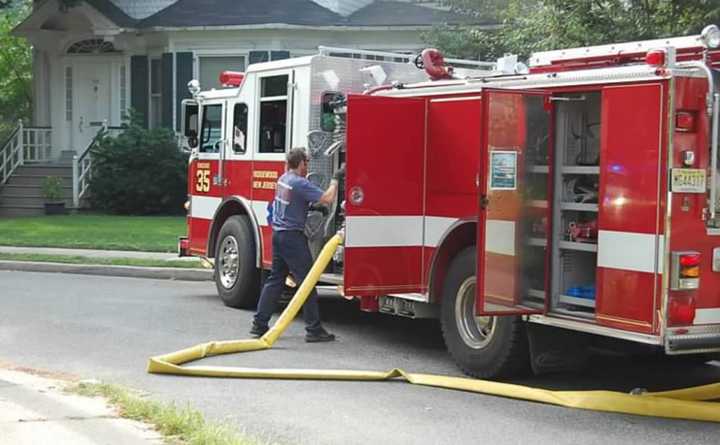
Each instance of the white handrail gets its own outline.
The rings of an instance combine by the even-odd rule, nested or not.
[[[6,142],[0,149],[0,185],[5,184],[17,168],[22,165],[23,161],[22,138],[22,124],[20,121],[18,127],[15,128]]]
[[[80,155],[74,155],[72,167],[73,175],[73,203],[75,208],[79,208],[80,201],[85,195],[89,188],[89,182],[91,175],[92,162],[91,149],[97,142],[99,137],[103,134],[115,134],[123,129],[119,127],[109,127],[106,120],[105,120],[101,129],[97,133],[90,143]]]
[[[87,191],[89,186],[89,182],[92,163],[92,159],[90,155],[91,148],[96,144],[97,140],[97,135],[96,135],[80,156],[74,154],[72,167],[73,175],[73,204],[75,208],[79,208],[80,201]],[[104,130],[104,128],[99,130],[98,134]]]

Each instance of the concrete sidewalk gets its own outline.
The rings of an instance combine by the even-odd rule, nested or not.
[[[189,257],[178,257],[177,253],[148,252],[130,251],[108,250],[80,249],[53,248],[39,247],[26,247],[0,246],[0,253],[19,254],[38,254],[51,255],[78,256],[92,258],[122,258],[175,261],[176,260],[193,260],[197,261],[197,258]]]
[[[80,445],[121,444],[156,445],[164,443],[163,437],[150,426],[139,422],[121,418],[114,407],[110,406],[104,399],[84,397],[63,392],[67,382],[12,370],[0,369],[0,445]]]
[[[0,270],[66,273],[109,276],[115,276],[139,278],[168,279],[187,281],[208,281],[213,280],[213,270],[201,268],[157,267],[101,265],[91,263],[90,259],[104,259],[123,258],[168,261],[184,260],[189,261],[198,261],[198,258],[181,258],[173,253],[128,251],[56,248],[0,246],[0,253],[15,254],[35,254],[85,257],[89,259],[88,264],[72,264],[56,262],[42,262],[11,260],[0,260]]]

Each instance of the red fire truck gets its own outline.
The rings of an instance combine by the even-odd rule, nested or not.
[[[411,317],[439,317],[448,350],[464,373],[492,378],[532,367],[536,371],[577,365],[594,342],[618,348],[645,345],[668,354],[703,355],[720,351],[720,220],[718,152],[720,29],[709,25],[702,35],[535,53],[527,67],[508,56],[493,64],[453,69],[432,49],[413,59],[398,55],[325,48],[319,55],[251,66],[247,73],[224,73],[223,81],[234,88],[200,93],[194,84],[194,98],[185,104],[185,132],[192,150],[189,174],[188,237],[180,240],[180,253],[215,258],[216,284],[225,304],[250,308],[258,296],[262,270],[269,268],[271,257],[266,205],[273,199],[276,179],[284,172],[283,155],[290,146],[308,146],[311,154],[310,179],[323,186],[343,161],[348,169],[337,206],[310,210],[306,232],[314,252],[338,229],[345,230],[345,242],[322,280],[337,285],[345,297],[358,299],[362,310]]]

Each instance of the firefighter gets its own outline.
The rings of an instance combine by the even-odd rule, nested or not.
[[[268,324],[283,291],[286,277],[290,272],[298,283],[302,282],[308,273],[313,263],[304,229],[309,206],[314,203],[331,204],[337,197],[338,183],[344,174],[344,166],[336,171],[328,188],[324,191],[306,178],[308,171],[308,158],[304,148],[292,148],[286,156],[287,171],[278,179],[275,198],[272,204],[272,216],[270,221],[272,228],[272,247],[273,255],[271,272],[262,290],[250,332],[253,337],[260,337],[269,329]],[[317,293],[314,287],[303,307],[303,314],[306,325],[306,342],[327,342],[335,340],[335,336],[327,332],[321,325]]]

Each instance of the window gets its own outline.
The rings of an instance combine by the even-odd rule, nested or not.
[[[222,71],[245,71],[245,57],[241,56],[224,56],[220,57],[212,56],[199,57],[199,79],[202,90],[207,90],[213,88],[219,89],[223,87],[219,84],[219,76]]]
[[[271,61],[286,59],[290,58],[290,52],[286,50],[275,50],[271,51],[263,50],[254,50],[249,52],[249,64],[261,63]]]
[[[127,111],[127,72],[126,67],[124,64],[119,67],[119,91],[120,99],[119,97],[120,113],[120,120],[122,121]]]
[[[86,39],[72,44],[67,50],[67,54],[91,54],[112,53],[117,52],[112,42],[105,41],[104,39]]]
[[[215,104],[213,105],[208,105],[203,108],[202,125],[200,145],[199,151],[202,153],[218,153],[221,145],[217,143],[222,139],[222,104]]]
[[[161,90],[162,80],[161,59],[152,59],[150,69],[150,84],[151,88],[150,109],[150,128],[157,128],[161,126],[162,118],[162,103]]]
[[[233,151],[236,153],[246,153],[247,144],[248,108],[246,104],[239,103],[234,105],[233,120]]]
[[[327,132],[332,132],[336,129],[335,112],[335,107],[344,104],[344,98],[341,93],[333,92],[327,92],[322,95],[321,100],[321,130]]]
[[[286,151],[287,96],[288,82],[288,75],[281,75],[261,78],[260,118],[259,139],[259,153],[282,153]]]
[[[73,104],[72,100],[73,94],[73,74],[72,67],[69,66],[65,68],[65,105],[66,121],[72,121],[73,117]]]

